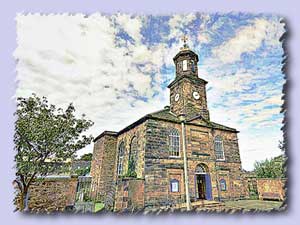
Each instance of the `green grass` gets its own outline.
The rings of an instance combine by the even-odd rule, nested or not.
[[[240,200],[236,201],[231,201],[225,202],[225,207],[227,208],[242,209],[249,210],[253,210],[268,211],[274,209],[279,209],[282,204],[282,202],[278,201],[271,201],[253,200]]]
[[[104,203],[98,202],[96,202],[95,205],[94,212],[97,212],[103,209],[104,207]]]

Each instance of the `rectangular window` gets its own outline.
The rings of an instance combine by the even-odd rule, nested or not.
[[[226,181],[223,179],[221,179],[220,183],[220,187],[221,191],[226,191]]]
[[[119,159],[118,168],[118,172],[117,173],[119,177],[122,173],[123,171],[123,164],[122,166],[123,161],[123,157],[120,157]]]
[[[177,130],[172,130],[170,134],[169,135],[169,148],[170,156],[180,157],[179,156],[179,145],[180,147],[179,139],[179,135]]]
[[[215,144],[215,149],[216,159],[218,160],[222,160],[226,157],[224,157],[224,153],[222,143],[221,141],[216,141]]]
[[[186,71],[187,69],[187,60],[183,60],[183,71]]]
[[[176,181],[172,181],[171,184],[171,192],[179,192],[179,183],[176,179]]]

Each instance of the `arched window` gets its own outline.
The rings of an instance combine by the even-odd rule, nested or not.
[[[170,191],[173,192],[179,192],[179,181],[176,179],[172,179],[170,182]]]
[[[169,155],[172,156],[179,157],[179,134],[177,130],[176,129],[172,129],[169,134]]]
[[[220,190],[222,191],[226,191],[226,181],[223,179],[221,179],[220,182]]]
[[[118,157],[117,172],[118,176],[122,175],[123,171],[123,164],[125,149],[125,145],[123,141],[119,146],[118,153]]]
[[[197,166],[195,170],[195,174],[202,174],[207,172],[204,166],[200,164],[198,165]]]
[[[130,160],[129,165],[131,172],[135,172],[138,159],[138,146],[137,137],[133,137],[131,141],[130,147],[129,162]]]
[[[220,136],[216,136],[218,137],[215,137],[214,146],[216,158],[218,160],[223,160],[225,159],[223,147],[223,142],[221,137]]]

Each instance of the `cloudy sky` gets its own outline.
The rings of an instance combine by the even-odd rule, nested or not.
[[[89,130],[95,136],[106,130],[118,131],[146,114],[160,109],[169,104],[169,91],[167,86],[174,78],[174,67],[172,59],[179,50],[182,44],[180,38],[185,33],[189,38],[188,44],[199,56],[198,72],[200,77],[208,81],[207,90],[208,104],[212,121],[239,129],[239,142],[243,168],[252,170],[254,161],[279,155],[278,141],[282,139],[281,124],[283,117],[280,113],[283,79],[281,68],[283,50],[279,39],[284,30],[281,17],[273,15],[236,13],[224,14],[202,14],[144,15],[114,14],[115,15],[93,14],[88,16],[81,14],[70,15],[66,14],[52,15],[29,14],[16,16],[18,46],[13,55],[17,60],[17,85],[16,96],[28,97],[34,92],[41,96],[47,96],[50,102],[60,107],[65,107],[72,101],[79,115],[83,113],[96,124]],[[92,152],[92,144],[79,153]]]

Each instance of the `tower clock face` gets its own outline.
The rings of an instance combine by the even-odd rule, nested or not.
[[[194,91],[193,94],[194,99],[198,100],[200,97],[199,93],[196,91]]]
[[[178,92],[175,96],[175,101],[177,102],[179,100],[179,96]]]

